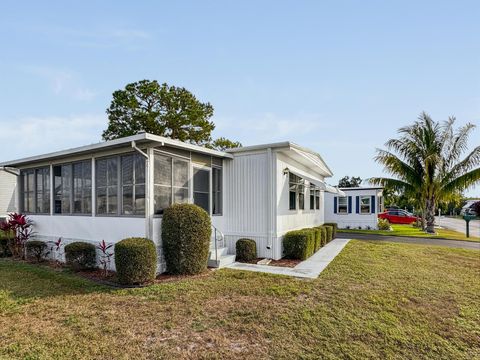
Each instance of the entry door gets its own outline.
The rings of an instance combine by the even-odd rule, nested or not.
[[[199,168],[193,167],[193,198],[194,204],[200,206],[210,214],[210,169],[203,168]]]

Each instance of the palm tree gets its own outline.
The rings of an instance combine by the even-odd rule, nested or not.
[[[439,201],[447,201],[454,195],[480,183],[480,145],[476,147],[461,160],[462,155],[467,151],[468,139],[475,125],[469,123],[457,129],[454,128],[455,118],[451,117],[443,123],[433,121],[428,114],[422,113],[413,125],[400,128],[398,132],[400,137],[386,142],[386,150],[376,149],[375,160],[384,166],[386,172],[390,174],[391,178],[378,177],[369,179],[373,184],[384,186],[416,199],[416,206],[421,209],[423,229],[430,233],[434,233],[434,219],[435,209]]]

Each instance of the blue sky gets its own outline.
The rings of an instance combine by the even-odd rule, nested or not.
[[[397,128],[412,123],[423,109],[438,121],[455,114],[460,125],[470,121],[480,126],[480,5],[477,1],[305,1],[116,1],[48,2],[2,1],[0,10],[0,161],[98,142],[107,122],[105,111],[110,102],[112,92],[130,82],[147,78],[187,88],[201,100],[211,102],[215,109],[213,120],[217,126],[214,135],[239,140],[245,145],[290,140],[319,151],[335,173],[332,184],[345,175],[368,177],[382,175],[382,168],[373,162],[374,150],[395,135]],[[480,129],[476,129],[471,145],[479,143]],[[467,195],[480,195],[479,186]]]

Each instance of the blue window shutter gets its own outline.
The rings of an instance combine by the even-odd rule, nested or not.
[[[352,197],[350,196],[348,196],[348,213],[352,213]]]
[[[360,201],[359,196],[356,196],[356,212],[357,214],[360,213]]]
[[[336,215],[337,211],[337,197],[334,197],[334,212]]]
[[[371,198],[371,212],[372,214],[376,212],[376,208],[375,205],[376,207],[375,200],[375,195],[372,195]]]

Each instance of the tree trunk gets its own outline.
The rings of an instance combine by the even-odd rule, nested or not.
[[[429,233],[435,233],[434,225],[435,217],[435,203],[433,199],[427,199],[426,204],[426,212],[425,216],[426,224],[426,232]]]

